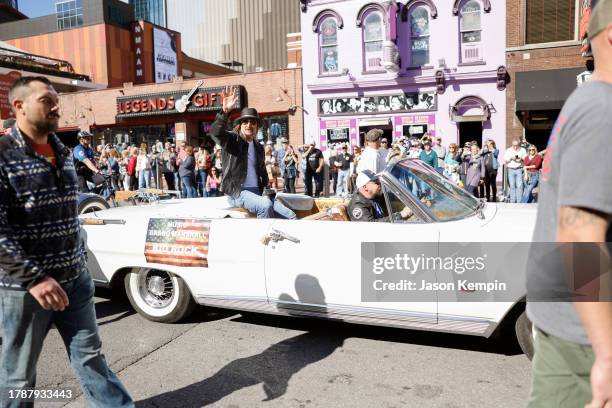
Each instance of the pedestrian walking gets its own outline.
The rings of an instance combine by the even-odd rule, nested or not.
[[[533,241],[539,243],[557,242],[571,245],[574,261],[570,266],[565,249],[559,256],[561,265],[551,265],[550,246],[545,247],[547,262],[536,262],[538,256],[530,256],[533,265],[528,265],[528,292],[527,313],[535,328],[534,354],[529,408],[552,407],[570,407],[605,408],[612,406],[612,307],[608,282],[597,280],[593,273],[610,272],[610,255],[604,243],[612,241],[612,188],[612,169],[609,158],[610,150],[602,147],[609,145],[612,126],[612,0],[600,0],[593,11],[588,28],[595,66],[591,79],[577,88],[567,100],[553,129],[543,166],[540,198]],[[574,299],[569,297],[552,301],[533,301],[534,281],[547,290],[546,300],[559,288],[565,288],[570,295],[577,289],[567,286],[568,281],[597,283],[606,294],[606,299]],[[580,252],[589,243],[599,253],[594,272]],[[596,165],[585,165],[585,158]],[[540,246],[534,246],[535,254]]]
[[[86,397],[88,406],[103,407],[134,407],[130,395],[109,367],[103,355],[94,306],[94,284],[87,268],[84,245],[81,238],[77,209],[78,191],[77,178],[71,154],[54,133],[58,126],[59,114],[58,95],[46,77],[23,77],[13,83],[9,91],[9,101],[17,121],[10,134],[0,138],[0,281],[0,324],[2,328],[2,352],[0,356],[0,403],[2,407],[14,408],[32,405],[18,400],[7,400],[7,390],[36,386],[36,367],[47,333],[53,324],[63,338],[70,362]]]

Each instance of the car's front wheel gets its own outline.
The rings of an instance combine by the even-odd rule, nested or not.
[[[518,343],[521,349],[526,356],[531,360],[532,360],[534,353],[534,347],[533,328],[532,323],[527,316],[526,311],[523,311],[516,320],[515,325],[515,332]]]
[[[136,268],[126,274],[124,280],[126,292],[131,304],[142,316],[151,321],[167,323],[175,323],[188,316],[193,310],[196,304],[185,282],[179,277],[163,270],[148,268]]]

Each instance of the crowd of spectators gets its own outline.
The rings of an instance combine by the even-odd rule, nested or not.
[[[330,193],[345,198],[355,192],[355,181],[359,172],[366,168],[379,173],[387,163],[405,158],[414,158],[422,160],[454,183],[477,197],[493,202],[498,201],[497,174],[505,166],[506,174],[507,194],[501,197],[512,203],[533,203],[538,198],[534,192],[540,181],[540,175],[545,151],[539,152],[535,145],[528,144],[525,140],[513,140],[511,145],[501,156],[494,140],[488,139],[481,147],[477,141],[466,142],[462,147],[455,143],[444,146],[440,137],[432,137],[427,133],[421,138],[400,137],[394,144],[385,138],[382,130],[374,129],[365,136],[365,147],[353,146],[344,143],[330,144],[325,154],[312,143],[295,148],[286,137],[279,138],[276,143],[269,141],[265,143],[265,165],[269,181],[269,188],[287,193],[296,193],[297,180],[301,177],[305,194],[315,197],[323,195],[325,180],[325,166],[328,170]],[[222,196],[221,183],[223,176],[221,148],[217,145],[211,148],[205,146],[193,147],[180,142],[178,147],[171,143],[157,141],[152,146],[142,143],[138,146],[122,144],[114,146],[110,144],[97,146],[95,164],[102,174],[109,174],[114,190],[134,191],[145,188],[154,188],[175,191],[186,198]]]
[[[180,142],[178,147],[169,142],[163,143],[159,141],[150,146],[146,143],[128,146],[124,144],[114,145],[109,144],[96,146],[95,164],[101,173],[110,176],[112,185],[115,190],[133,191],[150,188],[176,191],[184,198],[208,197],[214,197],[222,195],[220,188],[222,177],[222,163],[220,149],[217,145],[212,150],[204,146],[196,147],[188,145],[184,142]]]

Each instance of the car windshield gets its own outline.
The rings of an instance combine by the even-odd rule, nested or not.
[[[408,160],[403,160],[396,163],[389,172],[406,188],[407,192],[425,204],[436,219],[440,221],[448,221],[462,218],[473,215],[478,210],[479,204],[477,199],[467,192],[456,186],[449,180],[444,177],[430,167],[418,161]]]

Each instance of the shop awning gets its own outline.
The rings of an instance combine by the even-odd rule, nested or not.
[[[516,101],[515,112],[521,112],[539,110],[560,110],[569,96],[577,88],[577,76],[584,71],[584,67],[579,68],[522,72],[516,72]]]

